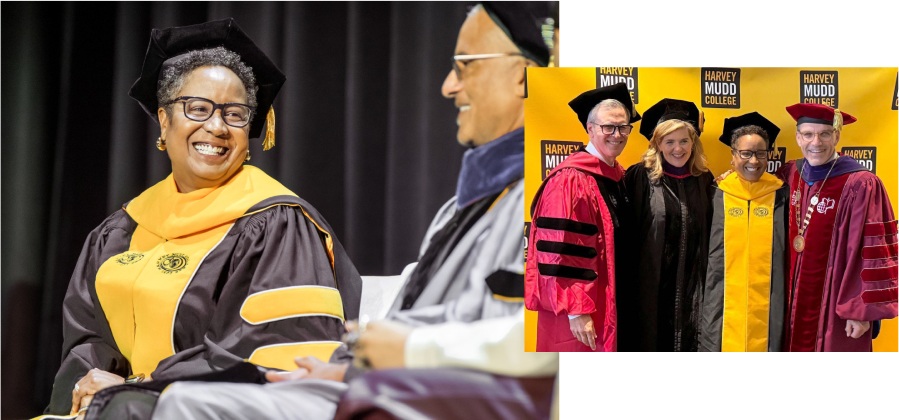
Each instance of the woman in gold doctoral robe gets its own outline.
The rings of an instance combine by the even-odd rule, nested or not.
[[[285,78],[278,69],[230,18],[197,25],[153,31],[141,75],[129,93],[159,122],[161,132],[156,146],[167,153],[172,163],[172,174],[124,205],[93,230],[86,241],[64,300],[64,348],[48,412],[54,414],[75,414],[86,410],[93,395],[101,389],[141,378],[163,379],[221,371],[246,359],[261,366],[294,370],[294,357],[311,356],[327,361],[340,344],[345,319],[357,318],[362,281],[328,224],[313,207],[257,168],[243,164],[250,159],[247,139],[259,136],[267,125],[265,149],[274,144],[274,120],[271,105]]]
[[[714,212],[710,241],[709,262],[704,295],[700,344],[702,351],[781,351],[784,339],[785,297],[788,264],[787,241],[789,209],[789,191],[787,185],[767,172],[768,155],[780,129],[758,113],[754,112],[725,120],[721,142],[731,147],[733,171],[719,180],[714,197]]]

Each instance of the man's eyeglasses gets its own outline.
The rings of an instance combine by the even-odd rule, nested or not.
[[[734,149],[734,151],[741,159],[746,160],[750,160],[754,156],[759,160],[768,160],[768,150],[755,150],[757,151],[749,150],[738,150]]]
[[[629,135],[634,126],[629,124],[627,125],[616,126],[614,125],[602,125],[591,122],[590,123],[601,128],[601,132],[605,135],[612,135],[615,133],[616,129],[620,135]]]
[[[821,132],[801,132],[799,133],[802,138],[805,142],[809,142],[813,141],[816,135],[817,135],[820,140],[826,142],[832,140],[834,133],[833,129]]]
[[[487,59],[518,56],[524,57],[524,55],[520,53],[490,53],[486,54],[479,54],[457,55],[453,55],[453,67],[457,80],[461,81],[463,77],[463,71],[466,65],[473,61]]]
[[[221,115],[223,120],[227,125],[240,128],[246,126],[250,121],[255,108],[245,104],[235,103],[229,103],[219,104],[205,98],[189,96],[180,96],[169,103],[183,102],[184,106],[184,115],[189,119],[200,122],[207,121],[215,112],[218,108],[222,110]]]

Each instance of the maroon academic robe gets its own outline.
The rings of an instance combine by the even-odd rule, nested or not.
[[[887,193],[880,179],[847,157],[840,157],[826,183],[819,180],[810,185],[799,176],[804,159],[788,162],[777,174],[790,186],[790,264],[788,330],[785,351],[872,351],[872,329],[856,339],[847,336],[845,330],[847,320],[872,321],[897,317],[897,225]],[[821,189],[820,195],[805,234],[805,249],[796,253],[792,245],[799,229],[796,216],[798,206],[800,217],[804,218],[811,199]]]
[[[529,252],[525,276],[525,304],[527,308],[538,312],[537,351],[591,351],[590,347],[579,342],[570,330],[568,315],[591,314],[597,335],[595,351],[617,351],[617,314],[615,298],[615,255],[614,232],[617,219],[610,207],[624,201],[619,187],[624,170],[618,163],[613,168],[582,149],[570,156],[550,173],[537,192],[532,207],[532,225],[528,242],[535,245]]]

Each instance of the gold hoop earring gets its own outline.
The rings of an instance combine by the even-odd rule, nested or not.
[[[164,139],[160,139],[162,138],[160,137],[157,139],[156,146],[160,151],[165,151],[166,149],[166,144]]]
[[[248,149],[247,155],[245,159],[245,162],[247,162],[251,160],[251,154],[249,150]]]

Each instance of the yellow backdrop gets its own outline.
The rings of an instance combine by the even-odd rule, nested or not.
[[[567,103],[582,92],[621,81],[627,83],[640,114],[664,97],[695,102],[705,112],[705,127],[701,138],[713,174],[717,176],[730,168],[730,149],[719,142],[724,118],[757,111],[781,128],[768,170],[776,170],[782,162],[801,158],[801,153],[795,141],[795,122],[785,110],[786,106],[799,102],[816,102],[834,106],[858,118],[857,122],[844,128],[837,150],[855,157],[880,177],[889,193],[895,213],[899,202],[897,194],[897,68],[623,68],[529,68],[527,84],[525,146],[525,178],[526,186],[525,233],[529,229],[531,201],[547,171],[558,164],[572,145],[585,144],[589,137]],[[626,168],[637,162],[647,146],[647,140],[638,133],[640,125],[638,121],[619,162]],[[879,338],[874,341],[874,351],[897,351],[897,319],[884,321]],[[526,313],[526,351],[536,351],[536,312]]]

